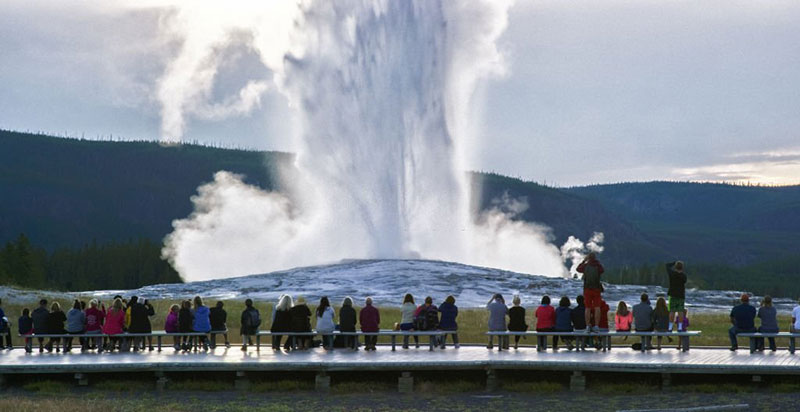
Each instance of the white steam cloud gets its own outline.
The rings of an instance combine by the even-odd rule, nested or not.
[[[463,159],[470,154],[470,135],[477,106],[472,98],[477,86],[486,76],[502,74],[506,66],[494,43],[505,29],[510,2],[481,0],[401,1],[308,1],[286,7],[288,2],[259,2],[249,14],[209,21],[199,18],[203,13],[178,7],[172,27],[185,39],[176,60],[170,64],[160,83],[165,141],[181,137],[188,115],[212,119],[245,113],[258,105],[260,96],[271,87],[285,95],[299,117],[296,133],[297,161],[294,169],[285,173],[284,193],[268,193],[244,183],[240,176],[221,171],[193,197],[194,214],[173,224],[175,230],[166,238],[164,254],[187,280],[227,277],[337,261],[346,258],[432,258],[554,276],[567,275],[558,248],[550,243],[549,229],[513,219],[528,207],[525,199],[498,198],[495,207],[472,220]],[[221,103],[208,103],[220,63],[219,50],[233,43],[251,48],[274,74],[271,84],[264,79],[254,79],[238,94]],[[214,9],[217,3],[201,3]]]
[[[589,241],[585,243],[573,236],[569,236],[568,240],[561,246],[560,251],[563,262],[570,262],[569,274],[573,277],[578,276],[577,268],[580,263],[589,252],[594,252],[598,254],[602,253],[604,249],[603,243],[604,241],[604,234],[601,232],[594,232]]]

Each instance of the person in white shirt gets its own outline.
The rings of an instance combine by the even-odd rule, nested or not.
[[[800,331],[800,299],[798,302],[798,306],[794,307],[792,311],[792,319],[791,332],[794,333]]]
[[[323,335],[323,348],[327,350],[332,348],[334,337],[332,333],[335,329],[334,319],[335,315],[333,308],[330,305],[329,300],[325,295],[320,299],[320,303],[316,310],[317,321],[316,326],[317,332]]]

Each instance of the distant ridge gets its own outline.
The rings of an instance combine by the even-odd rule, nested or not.
[[[93,240],[104,242],[143,238],[160,242],[172,229],[171,220],[188,216],[192,210],[190,199],[200,184],[210,181],[217,170],[226,170],[245,175],[246,182],[271,190],[277,188],[276,167],[293,161],[293,154],[217,148],[192,145],[164,146],[155,142],[101,141],[70,139],[0,130],[0,242],[11,241],[24,232],[34,244],[52,250],[60,246],[78,247]],[[605,232],[606,238],[603,260],[610,268],[639,267],[677,258],[692,262],[740,268],[780,261],[784,267],[792,268],[800,238],[800,186],[770,187],[703,183],[657,182],[608,184],[566,188],[555,188],[490,173],[471,173],[472,185],[483,189],[473,201],[474,210],[482,210],[492,206],[492,201],[505,195],[528,200],[529,208],[518,217],[551,226],[554,244],[562,244],[570,234],[585,240],[595,231]],[[791,270],[783,276],[795,276]]]

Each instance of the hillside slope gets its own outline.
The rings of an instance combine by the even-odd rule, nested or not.
[[[33,244],[52,250],[58,247],[79,247],[92,241],[105,242],[144,238],[159,242],[171,229],[171,220],[186,217],[192,210],[190,199],[199,185],[212,179],[214,171],[223,170],[244,174],[247,182],[269,190],[276,187],[276,165],[292,161],[292,154],[219,149],[190,145],[165,147],[153,142],[104,142],[66,139],[0,130],[0,242],[11,241],[24,232]],[[570,234],[586,240],[595,230],[606,234],[606,248],[603,259],[611,267],[634,266],[676,258],[738,267],[794,257],[800,237],[800,187],[745,187],[728,185],[660,182],[605,185],[557,189],[494,174],[472,173],[473,187],[482,189],[472,206],[480,211],[493,206],[493,200],[506,194],[515,198],[525,198],[529,206],[518,218],[543,223],[551,227],[555,244],[561,244]]]
[[[650,182],[591,186],[566,189],[565,192],[592,200],[621,219],[625,219],[645,234],[652,243],[675,256],[694,261],[723,262],[738,266],[790,256],[800,240],[800,186],[778,187],[738,186],[733,185],[669,182]]]
[[[104,142],[57,138],[39,135],[0,131],[0,241],[4,242],[15,239],[21,233],[25,233],[34,244],[50,249],[63,246],[79,246],[93,240],[100,242],[145,238],[160,242],[163,237],[172,230],[171,223],[173,219],[187,216],[192,210],[190,199],[200,184],[211,180],[215,171],[226,170],[246,175],[246,182],[266,188],[274,187],[273,166],[280,162],[289,162],[293,156],[283,153],[217,149],[191,145],[166,147],[153,142]]]

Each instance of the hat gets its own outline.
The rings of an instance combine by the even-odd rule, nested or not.
[[[741,299],[741,301],[745,302],[749,301],[749,295],[745,293],[746,294],[742,294]]]

